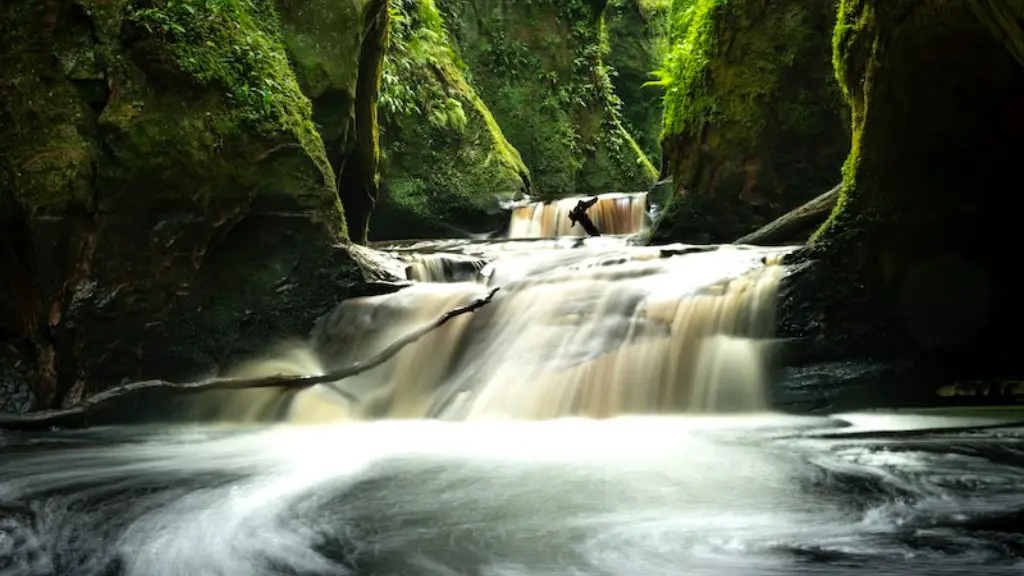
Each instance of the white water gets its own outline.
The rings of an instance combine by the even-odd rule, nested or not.
[[[341,382],[345,398],[323,385],[296,395],[264,390],[202,396],[197,414],[222,420],[218,426],[116,427],[79,432],[0,436],[0,576],[400,576],[535,576],[1021,574],[1024,566],[1024,428],[974,432],[955,428],[1011,422],[1021,414],[938,416],[867,414],[817,418],[767,414],[778,250],[743,247],[631,247],[623,237],[479,243],[456,241],[417,244],[400,250],[418,284],[392,295],[346,302],[321,324],[312,341],[235,368],[233,374],[314,374],[367,357],[406,332],[499,285],[495,301],[431,333],[380,368]],[[283,412],[288,424],[254,425]]]
[[[508,234],[509,238],[542,238],[586,236],[585,230],[579,225],[574,226],[567,216],[578,202],[588,198],[580,197],[571,197],[548,202],[536,202],[517,207],[513,210]],[[615,235],[626,235],[641,232],[646,225],[647,213],[647,193],[611,193],[598,195],[598,202],[586,212],[602,234]]]
[[[335,384],[357,402],[342,401],[329,385],[295,395],[286,417],[297,422],[387,418],[439,418],[449,420],[488,418],[540,419],[567,416],[607,417],[624,414],[737,411],[754,413],[769,408],[765,394],[774,320],[774,292],[783,268],[773,263],[784,250],[748,247],[628,247],[624,238],[603,237],[586,240],[470,244],[446,253],[407,253],[409,262],[472,261],[471,275],[451,278],[445,272],[393,294],[347,301],[317,327],[312,344],[318,355],[303,371],[314,374],[372,357],[394,341],[447,312],[484,296],[492,287],[501,288],[492,302],[477,312],[458,317],[412,344],[384,365]],[[265,412],[265,407],[230,405],[231,417]],[[276,361],[250,367],[267,376],[280,370]],[[269,392],[234,395],[243,404],[255,397],[272,399]],[[410,265],[410,275],[416,277],[425,269]]]
[[[931,432],[905,440],[838,438],[845,420],[772,416],[706,416],[487,422],[389,421],[235,431],[203,429],[114,429],[83,434],[51,436],[32,453],[0,451],[0,576],[51,574],[151,576],[320,575],[601,575],[714,574],[1015,574],[1024,567],[1013,551],[1023,546],[1021,535],[1000,527],[1024,509],[1024,473],[1012,464],[1023,431],[972,434]],[[867,429],[958,426],[999,419],[946,418],[939,422],[876,416]],[[3,503],[20,503],[6,512]]]

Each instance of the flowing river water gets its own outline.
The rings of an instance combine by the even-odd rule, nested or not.
[[[428,334],[379,368],[339,382],[294,393],[265,390],[209,394],[190,404],[188,422],[0,435],[0,576],[371,575],[449,576],[881,574],[1024,574],[1024,423],[1024,413],[1012,409],[880,412],[811,417],[775,413],[771,407],[774,301],[783,248],[630,245],[643,224],[642,196],[608,196],[595,205],[596,222],[622,234],[590,238],[562,229],[562,207],[528,206],[515,211],[508,240],[401,243],[381,247],[405,262],[413,285],[394,294],[346,301],[320,322],[307,343],[236,368],[235,374],[316,374],[371,356],[403,334],[498,287],[493,302]]]

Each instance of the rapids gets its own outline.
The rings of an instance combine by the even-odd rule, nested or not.
[[[319,575],[519,576],[598,575],[1020,574],[1024,567],[1024,428],[942,431],[935,428],[1005,421],[999,418],[875,416],[858,425],[857,415],[828,418],[738,415],[458,422],[395,420],[314,426],[126,428],[0,438],[0,576],[67,574],[152,576]],[[903,428],[902,437],[880,433]]]
[[[593,219],[611,236],[536,238],[564,231],[560,204],[519,207],[513,214],[512,239],[404,242],[378,246],[403,263],[412,285],[390,295],[348,300],[322,319],[308,340],[234,367],[233,375],[318,374],[368,357],[418,326],[497,287],[494,301],[428,334],[377,369],[301,392],[262,390],[210,393],[184,403],[177,422],[0,435],[0,576],[457,576],[1024,574],[1024,413],[1012,410],[839,414],[823,418],[772,413],[774,307],[784,249],[741,246],[638,246],[631,235],[643,232],[643,197],[602,197]]]

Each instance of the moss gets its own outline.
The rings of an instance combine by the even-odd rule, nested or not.
[[[392,3],[390,43],[384,68],[381,102],[384,156],[382,174],[385,190],[371,229],[374,239],[403,237],[449,235],[458,231],[485,231],[500,225],[501,212],[497,200],[512,200],[528,188],[529,174],[517,150],[506,140],[502,130],[459,67],[440,14],[432,0],[407,0]]]
[[[154,1],[48,0],[0,5],[0,63],[5,71],[0,86],[0,211],[1,277],[20,276],[0,308],[0,333],[24,339],[21,343],[35,354],[39,397],[53,399],[100,364],[104,370],[92,373],[98,382],[114,382],[145,364],[182,365],[181,349],[215,348],[238,335],[207,329],[211,318],[232,309],[270,310],[283,299],[282,277],[233,277],[215,286],[203,284],[207,258],[242,220],[259,221],[266,236],[259,256],[289,272],[294,251],[306,256],[309,270],[329,265],[333,243],[344,238],[343,216],[332,169],[314,123],[310,105],[289,66],[274,5],[265,2],[234,0]],[[255,282],[262,297],[242,302],[224,298],[225,290],[250,295]],[[312,289],[319,297],[338,287],[328,278]]]
[[[844,0],[841,4],[833,41],[835,71],[852,108],[853,131],[851,149],[843,169],[843,193],[828,222],[814,235],[809,253],[821,271],[809,291],[821,290],[821,282],[831,286],[817,298],[820,321],[828,335],[854,333],[858,349],[933,355],[933,361],[951,374],[1018,373],[1017,353],[1002,344],[1005,332],[1016,329],[1024,318],[1015,272],[996,252],[1008,231],[1017,226],[1018,214],[1008,206],[1020,181],[1016,165],[1024,149],[1018,136],[1024,125],[1020,104],[1024,97],[1024,69],[1019,48],[1024,37],[1024,1],[1006,0],[953,4],[937,1]]]
[[[59,61],[67,62],[59,47],[60,40],[53,29],[41,33],[38,20],[57,18],[57,8],[42,3],[27,5],[6,4],[0,13],[5,25],[0,40],[0,64],[5,72],[0,84],[0,138],[4,143],[0,150],[4,186],[19,204],[26,206],[31,213],[53,213],[73,209],[84,211],[93,208],[91,184],[93,176],[92,162],[96,152],[92,137],[94,132],[88,107],[81,102],[72,83],[48,71],[47,52],[54,53]],[[78,66],[78,75],[87,75],[88,62]]]
[[[282,23],[285,46],[303,92],[312,100],[314,120],[324,141],[329,159],[338,181],[338,192],[344,207],[351,238],[357,241],[365,240],[370,216],[378,193],[379,129],[376,110],[382,63],[387,42],[388,12],[385,0],[360,0],[339,3],[328,0],[274,0]]]
[[[622,119],[627,132],[632,135],[646,156],[654,162],[661,157],[660,136],[662,120],[663,90],[659,85],[650,83],[652,72],[659,67],[667,52],[667,31],[669,0],[610,0],[605,15],[609,48],[604,58],[610,68],[609,73],[615,92],[622,101]]]
[[[768,7],[758,0],[673,0],[670,12],[669,35],[672,47],[657,75],[666,92],[662,138],[667,175],[672,176],[676,189],[652,235],[657,241],[730,241],[749,232],[832,187],[839,178],[839,166],[849,148],[848,113],[832,72],[830,40],[836,16],[831,4],[806,0],[788,0]]]
[[[98,2],[54,2],[7,12],[3,17],[25,34],[5,37],[4,62],[9,77],[4,86],[6,107],[5,141],[12,143],[7,158],[15,195],[29,214],[135,210],[153,204],[189,211],[252,198],[259,192],[280,198],[272,202],[310,210],[343,234],[333,179],[321,141],[311,121],[309,102],[302,96],[285,58],[272,9],[261,3],[221,2],[182,3]],[[273,191],[261,186],[276,155],[297,151],[310,161],[296,180]]]
[[[456,39],[460,57],[484,101],[492,111],[509,141],[519,150],[532,176],[533,190],[540,198],[611,191],[646,189],[656,177],[656,171],[623,126],[620,100],[614,91],[605,57],[610,47],[604,23],[605,1],[484,2],[480,0],[445,0],[439,3]]]
[[[301,185],[290,191],[301,206],[327,212],[339,210],[336,199],[323,192],[325,186],[334,189],[334,179],[322,141],[313,124],[311,104],[301,91],[287,59],[275,7],[270,0],[209,0],[189,2],[171,0],[166,2],[137,1],[126,5],[129,34],[134,37],[133,56],[152,80],[163,81],[162,75],[168,73],[167,86],[182,80],[204,93],[202,98],[176,104],[170,97],[159,98],[141,91],[132,100],[115,98],[101,116],[101,123],[121,136],[119,144],[140,155],[157,155],[160,149],[173,152],[166,161],[168,171],[179,170],[182,164],[211,165],[208,159],[233,150],[255,162],[267,159],[277,144],[298,146],[312,160],[322,180],[311,189]],[[241,180],[239,188],[246,189],[258,184],[259,179],[233,174]],[[217,172],[228,172],[236,158],[228,157]],[[209,193],[225,194],[224,181]],[[160,110],[159,116],[148,114],[154,107]]]

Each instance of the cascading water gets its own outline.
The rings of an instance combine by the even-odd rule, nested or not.
[[[236,395],[220,417],[238,420],[245,415],[283,414],[292,422],[319,422],[332,419],[431,418],[454,420],[489,418],[540,419],[576,416],[605,418],[625,414],[725,412],[752,412],[768,410],[764,389],[774,323],[774,290],[782,271],[777,261],[789,248],[670,246],[652,247],[630,246],[628,237],[599,237],[452,243],[420,243],[394,252],[407,261],[409,279],[424,280],[393,294],[347,301],[319,324],[306,355],[314,352],[319,364],[306,367],[307,373],[328,370],[373,356],[397,339],[451,309],[467,304],[497,286],[501,290],[487,308],[459,318],[421,338],[384,365],[332,385],[287,395],[258,392]],[[280,371],[280,359],[271,359],[266,365],[250,364],[247,370]],[[255,399],[262,405],[244,406]]]
[[[585,236],[586,233],[580,225],[573,226],[568,217],[569,211],[583,198],[573,197],[547,202],[538,202],[516,207],[512,213],[508,236],[512,238],[546,238],[572,236]],[[641,231],[645,226],[647,210],[647,193],[618,193],[597,195],[598,202],[586,211],[602,234],[615,235],[633,234]]]
[[[421,339],[384,365],[338,384],[361,402],[350,411],[359,418],[405,417],[455,419],[498,417],[532,419],[572,416],[605,417],[631,413],[758,411],[767,409],[764,393],[766,351],[773,331],[774,291],[782,268],[769,262],[780,250],[730,246],[679,255],[670,247],[625,247],[622,240],[603,238],[573,249],[553,243],[536,243],[518,253],[501,244],[467,247],[494,258],[474,282],[423,283],[390,295],[348,301],[323,322],[316,332],[315,345],[321,356],[340,366],[372,355],[402,335],[449,310],[481,297],[492,285],[502,288],[490,305],[470,316],[461,317]],[[309,421],[307,396],[324,397],[323,389],[299,394],[289,416],[297,421]]]
[[[500,286],[495,300],[472,314],[458,316],[372,371],[302,392],[259,390],[210,393],[199,397],[191,417],[219,425],[127,426],[42,434],[0,434],[0,576],[456,576],[780,575],[1017,574],[1024,568],[1024,428],[964,432],[959,427],[1013,423],[1014,414],[797,417],[769,413],[766,395],[781,249],[691,246],[633,247],[624,236],[483,242],[445,241],[393,248],[414,284],[394,294],[347,301],[322,320],[311,340],[233,369],[232,375],[317,374],[366,357],[439,315]],[[564,225],[542,217],[538,234]],[[637,232],[636,220],[618,232]]]

